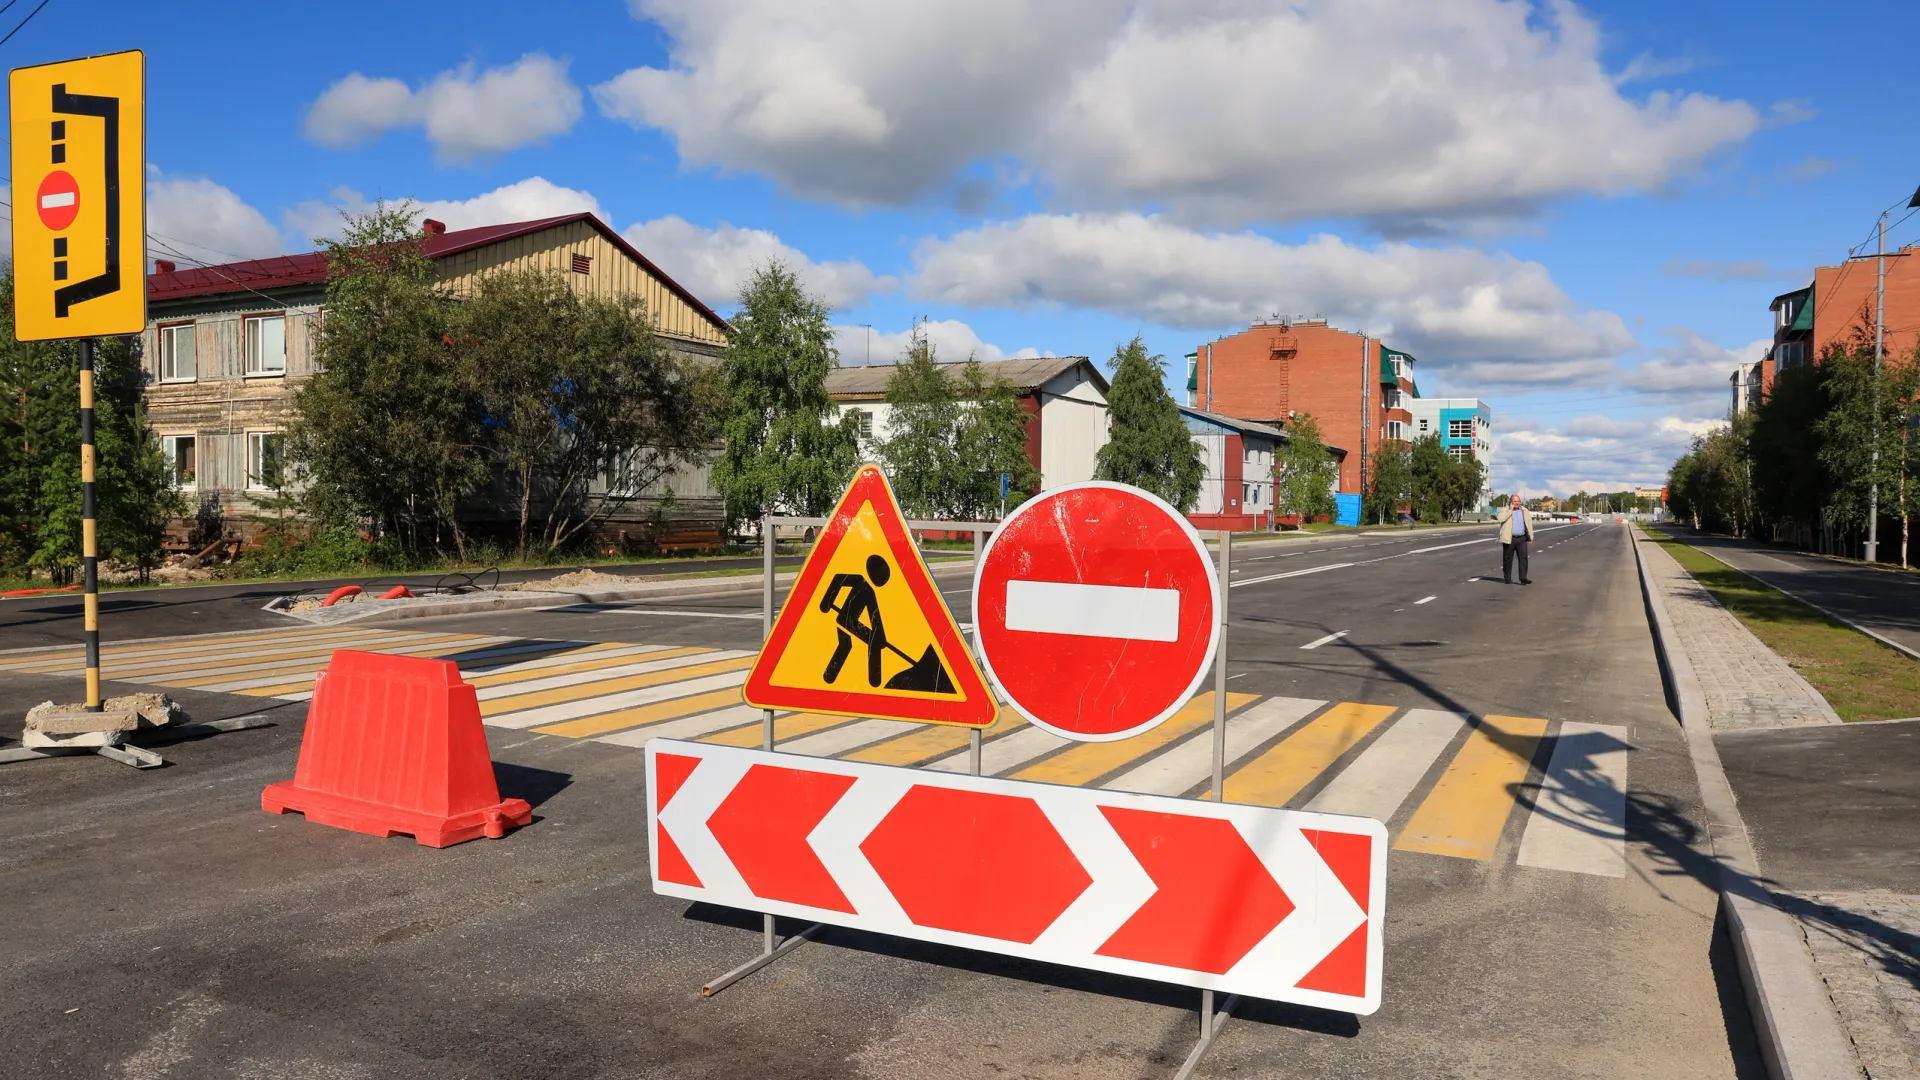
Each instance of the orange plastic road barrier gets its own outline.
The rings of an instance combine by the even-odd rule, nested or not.
[[[271,813],[300,812],[319,823],[382,837],[408,833],[425,846],[443,847],[483,836],[494,838],[531,821],[531,806],[523,799],[500,799],[475,694],[452,661],[339,650],[316,684],[294,779],[269,785],[262,793],[262,809]]]
[[[378,599],[391,600],[405,598],[413,598],[414,594],[402,583],[393,587],[380,595]]]
[[[346,597],[358,595],[362,590],[359,585],[345,585],[334,589],[321,604],[320,607],[329,607]]]

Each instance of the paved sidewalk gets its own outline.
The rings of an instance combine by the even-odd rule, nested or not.
[[[1920,658],[1920,575],[1777,548],[1769,548],[1746,540],[1676,529],[1689,543],[1760,581],[1915,656]]]
[[[1717,731],[1840,723],[1836,714],[1819,693],[1725,609],[1657,543],[1641,543],[1651,581],[1660,590],[1681,645],[1691,660],[1705,695],[1711,728]]]
[[[1869,1080],[1920,1080],[1920,897],[1877,891],[1865,893],[1827,893],[1784,897],[1786,907],[1800,918],[1808,946]]]

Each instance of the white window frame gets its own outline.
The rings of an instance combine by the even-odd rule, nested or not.
[[[184,491],[198,490],[199,465],[200,451],[197,433],[177,433],[160,435],[162,453],[165,460],[171,485],[175,490]],[[184,439],[194,444],[195,452],[195,464],[194,475],[183,480],[179,475],[178,462],[178,442]]]
[[[266,482],[259,469],[260,459],[264,452],[265,438],[270,436],[280,439],[281,490],[287,487],[287,466],[285,458],[284,432],[276,429],[255,429],[246,431],[245,459],[244,463],[245,475],[244,480],[246,491],[270,492],[276,489]]]
[[[156,329],[156,345],[158,353],[158,365],[159,381],[164,384],[179,383],[191,383],[197,381],[197,347],[192,347],[194,368],[193,373],[182,376],[176,372],[170,373],[168,368],[177,366],[177,350],[173,347],[175,335],[183,331],[191,347],[195,345],[194,322],[161,324]]]
[[[1387,425],[1387,439],[1394,441],[1404,441],[1403,423],[1400,421],[1389,421]]]
[[[247,316],[243,318],[242,332],[245,376],[251,378],[283,377],[286,373],[287,359],[286,312]],[[262,325],[270,321],[278,321],[280,328],[280,363],[278,368],[265,368],[255,346],[256,325]]]
[[[848,410],[848,414],[856,418],[855,422],[858,429],[859,438],[865,441],[871,441],[873,437],[873,413],[868,410],[855,408]]]
[[[1448,438],[1468,439],[1472,438],[1472,424],[1470,420],[1462,419],[1448,420]],[[1456,427],[1463,429],[1456,431]]]

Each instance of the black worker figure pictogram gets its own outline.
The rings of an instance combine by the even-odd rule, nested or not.
[[[891,651],[910,666],[886,681],[885,689],[953,694],[958,692],[931,643],[917,660],[887,640],[876,591],[892,581],[892,569],[882,556],[874,553],[865,560],[865,574],[841,573],[834,576],[819,604],[819,611],[836,613],[835,630],[838,642],[823,674],[824,682],[835,684],[858,638],[867,648],[867,680],[870,687],[882,687],[884,653]],[[839,602],[844,591],[845,602]]]

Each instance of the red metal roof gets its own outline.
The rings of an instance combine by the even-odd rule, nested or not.
[[[148,275],[148,301],[159,302],[245,291],[265,290],[324,283],[328,264],[323,253],[315,252],[191,268]],[[731,331],[727,323],[694,295],[667,275],[597,216],[584,212],[522,222],[465,229],[424,237],[422,250],[429,259],[438,259],[577,221],[586,222],[716,326]]]

